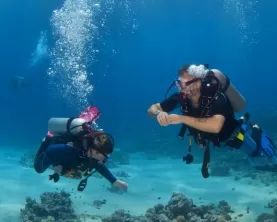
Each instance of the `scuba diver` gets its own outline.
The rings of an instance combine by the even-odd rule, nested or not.
[[[26,79],[24,78],[26,77],[18,76],[13,76],[12,78],[11,76],[10,84],[12,88],[19,89],[29,88],[30,87],[30,83],[28,83]]]
[[[54,182],[58,182],[61,176],[77,179],[82,179],[78,187],[78,191],[83,191],[86,187],[88,178],[97,171],[112,184],[117,187],[125,190],[128,188],[128,184],[116,178],[105,165],[107,163],[109,156],[113,152],[114,144],[113,138],[98,127],[95,121],[100,115],[97,108],[90,106],[78,117],[70,118],[51,118],[48,122],[48,134],[43,140],[36,155],[34,163],[34,168],[37,173],[43,173],[52,165],[55,173],[49,176],[49,180],[53,180]]]
[[[148,109],[148,113],[152,118],[156,118],[158,122],[161,126],[167,126],[171,124],[182,124],[178,138],[183,139],[188,128],[190,138],[189,143],[188,154],[182,158],[188,164],[194,161],[191,151],[191,141],[193,136],[195,142],[204,149],[204,157],[201,171],[204,178],[209,177],[208,167],[210,162],[210,142],[216,147],[222,147],[227,146],[231,148],[243,150],[247,154],[251,165],[258,170],[271,171],[276,171],[277,167],[276,147],[271,139],[264,130],[257,125],[251,122],[249,112],[237,120],[234,113],[243,111],[246,105],[246,101],[236,88],[232,84],[228,78],[220,70],[214,69],[209,70],[207,65],[184,65],[179,71],[179,78],[172,83],[167,92],[166,95],[174,85],[178,88],[178,92],[172,95],[161,102],[153,105]],[[171,114],[167,114],[173,110],[179,106],[183,115]]]

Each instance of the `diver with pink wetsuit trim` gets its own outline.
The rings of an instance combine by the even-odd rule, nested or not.
[[[47,135],[43,140],[35,158],[34,167],[37,173],[43,173],[51,166],[53,166],[55,173],[49,176],[49,180],[54,180],[54,182],[58,182],[61,176],[77,179],[82,179],[78,187],[78,191],[83,191],[86,187],[88,178],[95,172],[98,172],[112,184],[119,188],[126,189],[128,188],[128,184],[116,178],[106,166],[109,156],[113,152],[114,144],[113,138],[102,130],[99,130],[95,121],[100,117],[100,113],[96,107],[89,106],[86,110],[81,113],[79,117],[69,118],[51,118],[48,122],[48,131]]]

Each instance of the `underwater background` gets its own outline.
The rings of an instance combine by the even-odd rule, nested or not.
[[[176,77],[179,68],[185,63],[209,64],[211,68],[218,68],[226,74],[247,100],[247,111],[251,112],[251,117],[271,134],[277,135],[276,71],[277,31],[276,20],[277,0],[215,0],[211,1],[195,0],[117,0],[69,0],[41,1],[27,0],[23,1],[4,0],[0,1],[0,21],[1,79],[0,83],[1,105],[0,149],[3,154],[0,170],[9,184],[17,184],[15,190],[23,195],[9,199],[6,192],[13,192],[13,186],[1,181],[1,187],[9,186],[10,191],[0,189],[0,204],[6,204],[10,199],[10,204],[17,204],[24,208],[25,196],[38,197],[40,193],[55,189],[57,185],[48,182],[47,176],[36,175],[33,170],[24,168],[24,174],[20,175],[20,160],[24,153],[36,151],[47,130],[47,120],[52,117],[69,117],[76,116],[90,104],[97,106],[102,114],[98,122],[100,126],[113,135],[118,149],[130,156],[140,153],[145,153],[129,162],[138,170],[134,172],[141,184],[129,182],[131,196],[113,194],[128,206],[127,199],[138,198],[138,202],[148,208],[152,207],[152,202],[143,199],[139,191],[145,184],[139,177],[146,173],[143,167],[151,168],[152,161],[162,160],[159,166],[164,167],[167,171],[166,175],[175,175],[179,182],[185,184],[194,177],[197,185],[204,193],[208,183],[199,174],[190,172],[182,161],[182,156],[186,150],[187,143],[178,141],[176,137],[180,126],[161,127],[147,116],[147,110],[151,104],[162,101],[169,86]],[[257,184],[251,182],[251,189],[248,180],[243,185],[246,192],[254,188],[256,195],[261,189],[264,193],[263,197],[271,199],[276,191],[268,190],[271,184]],[[222,200],[231,201],[232,189],[226,193],[207,195],[205,202],[210,202]],[[24,180],[43,181],[44,185],[40,190],[35,183],[29,181],[28,188],[36,190],[34,194],[24,190]],[[17,87],[11,83],[16,76],[24,77],[27,87]],[[266,210],[262,201],[255,204],[254,218],[260,213]],[[11,175],[6,170],[11,170],[13,165],[5,165],[5,157],[11,160],[17,170]],[[217,184],[224,188],[228,177],[216,177]],[[4,221],[16,221],[16,213],[12,212]],[[168,191],[176,191],[173,180],[164,187],[169,186]],[[201,163],[202,153],[195,145],[195,151]],[[162,181],[164,172],[158,169],[156,175]],[[113,212],[119,206],[113,205],[104,216]],[[238,221],[256,221],[242,217]],[[1,208],[0,215],[6,214],[5,208]],[[94,200],[93,193],[88,192],[90,199]],[[149,190],[142,195],[153,195]],[[270,175],[274,187],[277,183]],[[191,189],[186,195],[193,196]],[[27,169],[30,176],[24,177]],[[160,184],[152,181],[154,187]],[[177,173],[176,169],[181,167],[181,171]]]

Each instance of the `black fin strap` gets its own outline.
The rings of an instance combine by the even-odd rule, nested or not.
[[[166,92],[165,96],[167,99],[167,96],[169,92],[173,87],[175,85],[175,81],[173,81],[173,82],[169,87]]]
[[[203,162],[201,171],[202,175],[204,178],[208,178],[209,177],[208,166],[209,168],[210,158],[210,150],[209,143],[210,143],[208,140],[205,148]]]

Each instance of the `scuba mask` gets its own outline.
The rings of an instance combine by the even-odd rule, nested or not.
[[[191,65],[187,64],[181,68],[179,72],[179,76],[183,74],[181,73],[187,72],[190,76],[194,76],[195,78],[189,81],[185,81],[183,78],[179,77],[178,79],[174,80],[167,90],[166,93],[165,97],[167,97],[168,94],[171,89],[175,86],[180,90],[178,91],[184,91],[193,83],[199,80],[202,80],[208,71],[209,65],[207,64],[200,65],[202,64],[195,65]]]
[[[178,79],[173,82],[175,82],[175,86],[181,91],[182,91],[186,90],[188,86],[189,86],[193,83],[201,79],[199,78],[195,78],[189,81],[185,81],[183,78],[179,77]]]
[[[166,98],[168,94],[171,89],[175,86],[177,87],[180,92],[183,91],[183,92],[187,90],[189,91],[190,89],[191,84],[192,84],[198,81],[198,80],[202,80],[199,78],[195,78],[191,80],[187,81],[186,82],[183,78],[179,77],[178,79],[174,80],[172,84],[169,87],[166,93]],[[183,93],[184,95],[187,93]]]
[[[167,97],[171,89],[175,86],[177,87],[180,92],[184,97],[186,93],[183,93],[184,92],[186,91],[186,88],[189,92],[192,83],[196,82],[196,81],[200,80],[202,81],[201,92],[205,91],[206,93],[210,94],[214,94],[215,90],[218,94],[222,89],[222,85],[218,78],[215,75],[212,70],[208,70],[209,66],[208,64],[203,64],[205,65],[186,65],[180,70],[179,75],[180,75],[184,72],[188,72],[190,76],[195,76],[195,78],[189,81],[185,81],[184,79],[180,77],[173,81],[173,82],[169,87],[166,92],[165,97]]]

